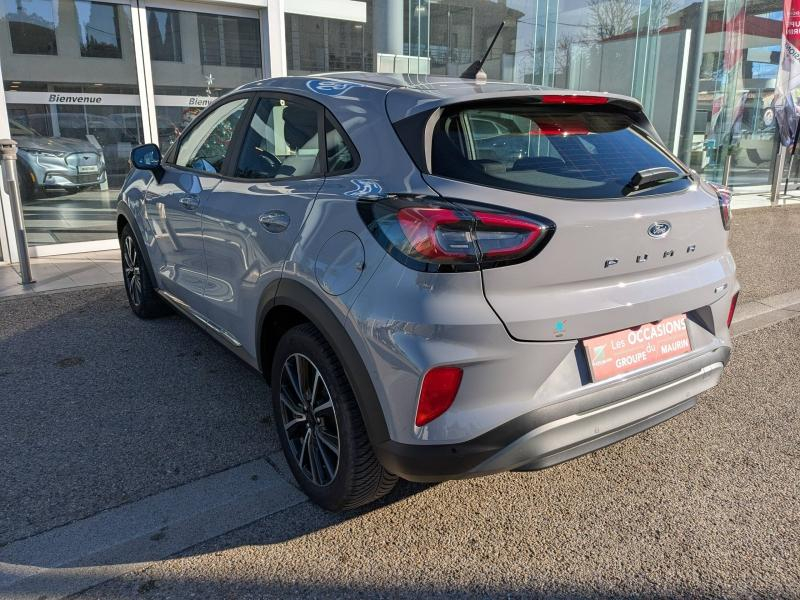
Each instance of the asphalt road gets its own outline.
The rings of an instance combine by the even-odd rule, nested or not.
[[[404,484],[378,506],[345,515],[330,515],[306,502],[189,550],[180,556],[85,592],[80,598],[239,598],[282,597],[524,596],[579,597],[676,596],[800,598],[800,391],[800,322],[799,318],[737,337],[733,359],[720,386],[701,396],[699,407],[641,435],[578,460],[538,473],[514,473],[432,486]],[[176,316],[148,322],[132,317],[121,286],[0,301],[0,546],[277,452],[264,383],[261,378],[187,321]],[[790,236],[800,228],[800,208],[736,211],[732,241],[743,287],[742,302],[800,288],[800,245]]]
[[[578,460],[538,473],[514,473],[432,486],[405,484],[377,507],[344,515],[330,515],[306,502],[192,549],[182,556],[85,592],[81,598],[230,598],[336,596],[528,596],[723,596],[800,597],[800,391],[800,318],[738,337],[733,360],[721,386],[701,396],[699,407],[641,435]],[[48,295],[0,303],[0,378],[5,392],[0,400],[0,543],[33,534],[276,451],[267,411],[262,380],[187,321],[176,317],[147,322],[131,317],[120,287]]]
[[[279,449],[271,424],[265,385],[261,377],[185,319],[176,316],[152,321],[142,321],[131,314],[122,286],[109,288],[51,294],[0,301],[0,496],[0,545],[7,543],[236,465]]]

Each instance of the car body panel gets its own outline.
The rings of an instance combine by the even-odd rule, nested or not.
[[[230,333],[254,356],[257,341],[253,318],[264,291],[271,282],[280,278],[285,262],[313,206],[317,194],[324,181],[323,177],[308,180],[267,182],[222,180],[202,205],[202,237],[208,277],[204,293],[209,319]],[[284,231],[269,232],[259,221],[260,217],[276,211],[288,216],[289,225]]]
[[[150,256],[157,280],[156,285],[173,294],[197,310],[203,312],[207,304],[204,300],[207,277],[207,270],[202,231],[202,214],[204,203],[208,201],[209,194],[220,182],[220,178],[165,165],[161,176],[152,178],[147,189],[144,217],[153,236],[150,252]]]
[[[434,176],[397,131],[416,118],[420,144],[429,143],[426,123],[445,105],[488,98],[518,98],[551,90],[522,84],[480,83],[442,78],[347,73],[271,79],[246,85],[233,92],[292,94],[322,104],[341,125],[361,157],[353,171],[294,181],[244,181],[166,168],[155,189],[152,176],[133,173],[120,196],[136,222],[156,274],[157,283],[241,342],[240,355],[263,371],[271,369],[262,352],[272,341],[267,314],[284,306],[301,312],[329,338],[355,391],[375,453],[388,470],[410,479],[427,481],[469,476],[509,468],[540,467],[575,455],[574,447],[589,451],[619,438],[612,430],[633,433],[691,407],[695,394],[715,384],[732,347],[726,321],[732,296],[739,291],[715,192],[695,180],[686,192],[599,201],[566,200],[495,189]],[[542,216],[556,223],[555,233],[538,256],[518,264],[454,273],[416,271],[391,256],[370,230],[358,207],[399,194],[417,198],[438,196]],[[691,352],[602,381],[592,381],[580,340],[685,312]],[[421,379],[430,368],[447,365],[463,368],[463,381],[451,408],[421,428],[414,424]],[[257,218],[269,209],[286,212],[292,225],[278,236],[263,229]],[[190,216],[167,204],[189,192],[201,195],[197,211]],[[667,237],[648,236],[649,226],[667,220],[672,227]],[[608,95],[625,110],[640,114],[641,106],[633,99]],[[593,417],[571,426],[582,413]]]

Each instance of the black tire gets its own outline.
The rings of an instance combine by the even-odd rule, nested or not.
[[[133,232],[129,225],[125,225],[120,235],[120,244],[123,276],[126,292],[131,309],[139,317],[145,319],[156,318],[170,313],[169,308],[156,291],[143,260],[142,254]]]
[[[41,194],[38,188],[31,179],[30,171],[18,162],[17,176],[20,195],[20,201],[24,204],[39,197]]]
[[[351,509],[370,503],[391,491],[398,478],[384,469],[377,459],[370,444],[354,394],[338,358],[319,331],[311,323],[293,327],[280,339],[275,352],[271,372],[271,390],[275,424],[286,459],[296,479],[305,493],[320,506],[331,511]],[[312,394],[313,381],[315,372],[320,373],[316,394]],[[334,433],[339,456],[332,449]],[[303,446],[317,449],[306,454],[302,451]],[[302,367],[306,359],[311,366]],[[331,470],[331,462],[335,458],[335,467]],[[326,408],[330,398],[331,409]],[[302,398],[302,407],[297,399]],[[300,418],[301,410],[305,421]]]

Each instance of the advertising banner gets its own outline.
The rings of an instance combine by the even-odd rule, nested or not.
[[[784,21],[780,65],[777,79],[773,104],[778,125],[781,143],[785,146],[789,146],[793,142],[798,120],[797,110],[798,96],[800,85],[800,0],[784,0]]]

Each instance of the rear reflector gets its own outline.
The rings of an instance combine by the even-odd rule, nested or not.
[[[541,101],[546,104],[559,104],[582,105],[595,105],[608,103],[609,98],[604,96],[569,95],[568,95],[545,95],[541,97]]]
[[[732,296],[731,302],[727,319],[727,327],[730,328],[735,311],[738,299],[739,294],[738,292]]]
[[[435,367],[427,372],[423,379],[418,404],[415,422],[417,426],[422,426],[430,422],[448,410],[452,404],[459,389],[463,373],[462,369],[455,367]]]

